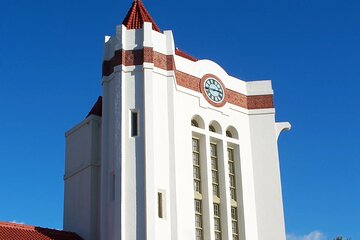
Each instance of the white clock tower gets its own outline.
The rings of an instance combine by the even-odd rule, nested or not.
[[[246,82],[228,75],[218,64],[209,60],[198,60],[175,48],[174,39],[171,31],[160,31],[140,0],[135,0],[122,24],[117,27],[115,36],[105,38],[102,86],[102,95],[84,120],[66,133],[65,205],[64,210],[64,229],[75,232],[87,240],[285,240],[285,233],[277,143],[277,139],[281,131],[290,128],[290,123],[276,123],[271,81]]]

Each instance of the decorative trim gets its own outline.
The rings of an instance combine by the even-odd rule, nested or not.
[[[273,99],[273,95],[260,95],[256,96],[247,96],[247,109],[261,109],[270,108],[274,108]]]
[[[274,108],[273,99],[273,95],[267,95],[247,96],[243,94],[234,91],[225,87],[221,81],[218,82],[222,83],[225,94],[224,100],[220,103],[215,103],[208,99],[204,94],[202,86],[204,81],[210,76],[220,80],[220,79],[213,75],[209,74],[204,75],[201,79],[198,78],[180,71],[176,70],[175,72],[176,76],[176,83],[181,86],[203,94],[206,100],[213,106],[218,107],[224,106],[227,102],[240,107],[251,110],[252,109],[257,109]]]
[[[173,55],[165,55],[154,51],[153,54],[153,60],[154,66],[164,70],[170,71],[175,69],[175,64]]]
[[[244,95],[229,89],[226,89],[225,93],[228,102],[237,106],[239,106],[247,109],[247,97]]]
[[[107,60],[103,61],[102,68],[102,75],[104,76],[108,76],[112,74],[114,70],[114,67],[117,66],[121,65],[123,61],[122,56],[123,58],[123,51],[122,49],[120,50],[116,50],[113,57],[109,60]]]
[[[103,62],[102,70],[103,76],[108,76],[112,74],[115,66],[123,65],[128,66],[141,65],[145,62],[150,63],[154,63],[154,66],[160,68],[164,70],[175,70],[173,55],[167,55],[157,52],[153,51],[153,48],[147,47],[142,48],[144,49],[128,50],[123,50],[123,49],[115,51],[114,56],[109,60]]]
[[[261,109],[272,108],[274,107],[272,94],[267,95],[247,96],[227,88],[224,85],[220,79],[214,75],[208,74],[204,75],[201,79],[186,73],[176,70],[175,63],[173,55],[167,55],[154,51],[153,48],[146,47],[142,49],[132,50],[117,50],[111,59],[103,62],[102,71],[103,69],[103,76],[108,76],[112,74],[115,66],[123,65],[127,66],[142,65],[144,62],[149,63],[153,63],[155,67],[168,71],[175,70],[176,84],[178,85],[203,94],[206,100],[212,105],[216,107],[223,107],[227,102],[246,109]],[[215,103],[210,100],[203,91],[203,87],[204,81],[209,77],[213,77],[221,83],[223,87],[225,95],[224,100],[220,103]]]
[[[197,92],[201,93],[200,86],[200,79],[198,78],[183,72],[176,70],[175,73],[176,81],[177,85],[184,87]]]

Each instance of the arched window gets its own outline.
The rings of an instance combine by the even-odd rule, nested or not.
[[[197,127],[198,128],[205,129],[205,124],[203,118],[198,115],[194,115],[191,119],[191,126]]]
[[[233,137],[231,132],[228,130],[226,132],[226,136],[232,138]]]
[[[193,119],[192,121],[191,119],[191,126],[198,127],[199,127],[199,125],[197,121]]]
[[[213,120],[209,123],[208,129],[210,132],[219,133],[217,134],[222,134],[222,128],[220,124],[215,120]]]
[[[230,126],[228,126],[226,132],[226,136],[230,138],[239,139],[238,131],[234,128],[236,127]]]

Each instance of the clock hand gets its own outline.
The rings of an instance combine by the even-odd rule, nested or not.
[[[210,90],[220,93],[223,93],[218,89],[211,88]]]
[[[214,87],[210,86],[210,90],[217,91],[219,91],[217,87]]]

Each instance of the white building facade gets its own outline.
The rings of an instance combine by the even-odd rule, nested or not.
[[[104,51],[102,95],[86,119],[66,133],[66,149],[64,230],[76,232],[86,240],[285,240],[285,232],[277,142],[280,132],[290,128],[290,123],[276,123],[273,102],[273,92],[270,81],[246,82],[228,75],[218,64],[208,60],[198,60],[175,48],[174,39],[171,31],[161,32],[144,7],[140,0],[135,0],[122,25],[117,27],[115,37],[106,37]]]

